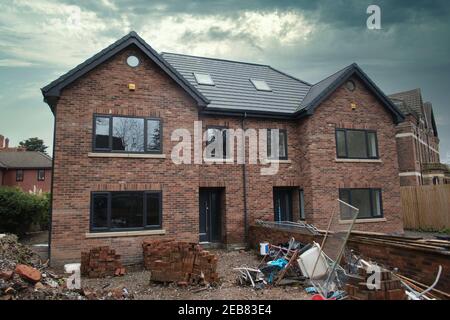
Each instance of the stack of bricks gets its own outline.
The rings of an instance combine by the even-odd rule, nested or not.
[[[103,277],[108,276],[120,276],[125,274],[125,269],[122,265],[120,261],[121,256],[116,254],[115,250],[111,249],[107,246],[100,247],[92,248],[89,252],[81,252],[81,274],[88,277],[93,278]]]
[[[349,299],[354,300],[406,300],[406,295],[405,291],[402,287],[400,279],[393,279],[391,272],[385,269],[380,271],[378,275],[368,280],[371,275],[367,273],[365,269],[361,268],[360,267],[359,272],[360,277],[356,277],[349,281],[345,286],[345,291],[347,292]],[[369,283],[375,285],[374,279],[379,275],[380,279],[379,288],[375,289],[369,289],[367,285]]]
[[[182,242],[171,240],[145,240],[143,244],[144,265],[146,269],[151,271],[151,280],[157,282],[177,282],[179,286],[205,284],[215,284],[220,280],[216,271],[218,258],[214,255],[202,249],[200,245],[194,243]]]

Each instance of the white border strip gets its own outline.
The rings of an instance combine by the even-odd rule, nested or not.
[[[415,138],[417,140],[424,145],[436,153],[439,154],[439,151],[438,151],[422,140],[415,135],[416,134],[410,133],[400,133],[395,135],[396,138],[411,137]]]

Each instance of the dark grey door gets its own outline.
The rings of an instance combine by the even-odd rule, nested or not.
[[[221,242],[221,189],[200,189],[199,202],[199,242]]]
[[[274,221],[293,221],[292,206],[292,189],[274,188]]]

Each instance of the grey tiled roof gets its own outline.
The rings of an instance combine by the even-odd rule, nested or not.
[[[283,73],[267,65],[256,64],[225,60],[170,53],[162,53],[163,58],[167,61],[187,80],[210,101],[207,109],[223,109],[239,111],[248,111],[271,112],[291,114],[295,113],[312,85]],[[193,72],[210,74],[215,84],[214,86],[208,85],[199,85],[195,79]],[[264,80],[273,91],[257,91],[249,79]]]
[[[52,159],[48,156],[40,152],[32,151],[0,151],[0,167],[3,165],[4,168],[18,168],[22,169],[29,168],[52,168]]]

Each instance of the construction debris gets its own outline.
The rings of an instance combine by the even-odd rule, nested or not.
[[[271,286],[284,285],[294,285],[303,284],[305,278],[302,274],[296,262],[297,256],[307,248],[299,242],[297,242],[293,237],[289,242],[278,246],[270,244],[269,243],[267,253],[264,257],[257,268],[250,268],[246,266],[239,267],[233,269],[239,272],[237,280],[239,285],[250,285],[256,289],[260,289],[267,285]]]
[[[193,243],[183,242],[171,240],[147,240],[143,242],[144,265],[146,269],[151,271],[151,281],[160,282],[176,282],[179,286],[196,285],[216,284],[220,281],[216,271],[218,258],[214,255],[202,249],[200,245]]]
[[[93,248],[88,252],[81,252],[81,266],[80,270],[82,275],[87,277],[94,278],[109,276],[120,276],[124,275],[126,271],[122,264],[120,260],[121,256],[116,254],[115,250],[111,249],[107,246],[103,246],[99,247]]]

